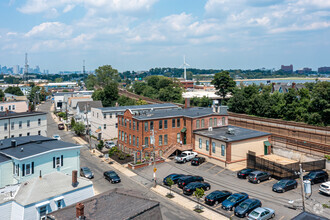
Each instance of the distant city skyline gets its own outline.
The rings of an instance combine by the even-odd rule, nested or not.
[[[70,0],[64,1],[50,0],[46,3],[42,0],[6,0],[0,2],[0,65],[24,67],[24,54],[29,53],[29,66],[39,65],[42,69],[48,69],[51,74],[61,71],[82,71],[84,59],[87,72],[108,64],[120,71],[139,71],[157,67],[171,67],[178,68],[183,64],[183,55],[192,68],[205,69],[280,69],[281,65],[292,65],[296,71],[307,67],[317,71],[318,67],[330,66],[330,1],[316,0],[239,0],[235,1],[225,0],[199,0],[194,1],[184,0]]]

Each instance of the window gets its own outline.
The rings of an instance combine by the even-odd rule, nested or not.
[[[31,164],[29,163],[24,165],[26,166],[25,167],[26,171],[25,170],[26,174],[26,175],[30,175],[31,173]]]
[[[221,145],[221,156],[225,156],[225,145]]]
[[[162,135],[159,135],[159,146],[162,146]]]
[[[13,105],[12,108],[12,110],[15,110],[15,105]]]
[[[178,118],[177,121],[177,127],[180,127],[180,118]]]
[[[40,207],[39,210],[40,219],[43,220],[47,218],[46,216],[47,214],[47,205]]]
[[[39,129],[38,134],[39,135],[41,135],[41,131]]]
[[[148,122],[145,122],[144,125],[144,130],[147,131],[148,131]]]
[[[214,118],[213,123],[214,121],[214,127],[218,126],[217,125],[217,118]]]
[[[15,123],[13,121],[11,124],[11,129],[14,130],[14,127]]]
[[[5,136],[4,139],[7,139],[9,137]]]
[[[139,130],[139,122],[136,122],[137,130],[138,132]]]
[[[53,168],[55,168],[63,166],[64,161],[63,156],[62,154],[60,157],[53,157]]]
[[[5,131],[9,128],[8,127],[7,123],[4,123],[4,129]]]
[[[209,127],[212,127],[213,126],[213,122],[211,117],[209,120]]]
[[[125,143],[127,143],[127,133],[125,131]]]
[[[135,146],[135,135],[133,135],[133,146]]]
[[[131,129],[131,120],[129,120],[129,129]]]
[[[106,118],[106,114],[103,114],[104,118],[105,120]]]
[[[168,134],[164,135],[164,145],[168,145],[168,135],[166,135]]]
[[[11,135],[11,138],[14,138],[14,135]]]
[[[16,164],[15,167],[15,173],[18,177],[19,175],[19,164]]]
[[[145,137],[145,147],[148,147],[149,143],[148,142],[148,137]]]
[[[55,201],[56,205],[58,209],[62,208],[62,199]]]
[[[108,114],[110,115],[110,118],[112,118],[112,113]]]
[[[122,136],[121,140],[124,141],[124,132],[122,130],[121,134],[122,132],[121,136]]]
[[[168,127],[168,123],[167,122],[169,121],[165,120],[164,121],[164,129],[167,129]]]
[[[19,129],[23,128],[22,127],[22,121],[19,121]]]
[[[118,139],[121,140],[121,131],[119,131],[118,135]]]
[[[106,124],[104,124],[104,129],[106,129]]]
[[[201,127],[204,128],[205,126],[204,119],[202,119],[201,122]]]
[[[30,120],[27,120],[27,127],[30,127]]]
[[[99,113],[97,113],[97,118],[99,118]]]
[[[154,128],[154,122],[152,121],[150,121],[150,130],[153,130]]]
[[[202,138],[199,138],[199,148],[202,149]]]
[[[22,137],[22,134],[19,134],[19,137]]]
[[[225,117],[222,117],[222,125],[225,126]]]
[[[30,136],[30,132],[27,132],[27,136]]]
[[[175,128],[175,119],[172,119],[172,128]]]
[[[133,130],[135,130],[135,126],[136,122],[134,120],[133,122]]]
[[[200,127],[200,120],[197,120],[196,123],[196,128],[199,129]]]
[[[162,129],[163,127],[163,121],[161,119],[159,122],[159,129]]]
[[[125,128],[127,125],[127,119],[125,119],[124,122]]]
[[[212,153],[215,153],[216,151],[216,143],[214,142],[212,142]]]
[[[7,106],[10,108],[7,110],[11,110],[11,105]]]
[[[136,145],[138,148],[139,144],[139,137],[137,137],[136,140]]]
[[[209,151],[209,140],[206,140],[206,151]]]
[[[117,124],[116,122],[115,127],[118,128],[118,123]]]
[[[3,106],[1,106],[0,109],[0,111],[3,111]]]
[[[124,124],[124,120],[125,119],[121,118],[121,123],[122,127]]]
[[[180,143],[180,133],[177,133],[177,143]]]
[[[131,133],[129,136],[129,144],[131,145],[132,144]]]

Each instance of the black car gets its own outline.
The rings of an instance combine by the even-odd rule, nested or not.
[[[87,167],[82,167],[80,171],[80,176],[85,177],[89,179],[95,178],[94,177],[94,176],[91,170]]]
[[[168,185],[167,182],[167,178],[173,179],[172,180],[174,183],[175,184],[177,183],[179,178],[186,176],[187,175],[181,174],[171,174],[167,176],[163,179],[163,183],[164,185]]]
[[[257,199],[247,199],[241,203],[236,207],[234,212],[237,217],[247,217],[251,211],[252,211],[256,208],[261,207],[262,205],[261,201]]]
[[[253,171],[255,172],[251,172],[248,177],[248,181],[254,183],[258,183],[258,184],[262,181],[269,180],[271,179],[271,175],[267,172],[259,171]]]
[[[203,157],[196,157],[191,160],[191,165],[196,165],[197,166],[205,162],[205,158]]]
[[[303,180],[309,180],[311,183],[312,184],[326,182],[328,179],[328,173],[326,171],[320,170],[314,170],[316,171],[312,171],[307,174],[308,175],[303,176]]]
[[[228,210],[232,211],[234,207],[238,206],[239,204],[249,198],[248,194],[243,192],[239,192],[241,193],[235,193],[230,196],[225,200],[222,203],[222,209],[227,210]]]
[[[249,175],[250,173],[256,171],[255,169],[245,168],[247,169],[243,169],[237,172],[237,177],[239,178],[246,179]]]
[[[114,171],[108,171],[104,172],[104,178],[110,182],[113,183],[117,183],[121,182],[121,180],[117,173]]]
[[[192,195],[197,188],[202,189],[205,191],[210,190],[211,187],[209,183],[203,182],[192,182],[190,183],[183,188],[183,193],[186,195]]]
[[[205,197],[205,203],[212,206],[215,205],[217,205],[229,197],[232,193],[228,191],[224,190],[221,191],[217,190],[215,191],[214,191]]]
[[[296,180],[290,179],[283,179],[279,181],[273,185],[272,190],[275,192],[283,192],[288,191],[288,190],[297,188],[298,183],[297,182]]]
[[[197,176],[186,176],[179,178],[179,179],[177,183],[179,188],[182,188],[189,184],[189,183],[194,182],[200,182],[204,181],[203,177]]]

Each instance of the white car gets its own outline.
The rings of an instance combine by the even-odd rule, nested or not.
[[[61,140],[61,137],[57,134],[56,134],[52,136],[54,137],[52,138],[59,140]]]
[[[330,181],[326,182],[325,182],[320,185],[319,192],[329,195],[330,195]]]
[[[197,156],[198,154],[196,152],[188,151],[183,151],[181,154],[175,157],[175,161],[180,162],[186,163],[186,162],[191,160]]]
[[[116,144],[112,141],[105,141],[104,146],[109,149],[114,148],[112,147],[116,147]]]
[[[273,209],[262,207],[263,208],[259,207],[255,209],[248,215],[248,220],[267,220],[275,217],[275,211]]]

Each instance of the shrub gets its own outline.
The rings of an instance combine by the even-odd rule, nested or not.
[[[126,158],[124,154],[120,154],[119,159],[120,160],[124,160]]]
[[[102,151],[103,147],[104,147],[104,143],[103,140],[100,140],[98,145],[97,146],[98,150],[101,151]]]
[[[131,155],[130,154],[126,154],[126,157],[130,157]]]
[[[109,152],[109,156],[113,156],[116,152],[117,154],[118,152],[119,151],[117,147],[114,147],[110,149]]]

